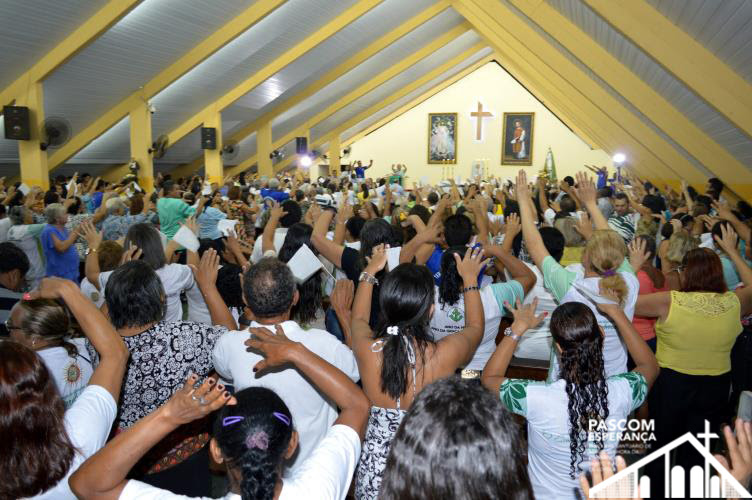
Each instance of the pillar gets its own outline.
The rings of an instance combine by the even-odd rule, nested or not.
[[[208,149],[204,149],[205,180],[211,183],[217,183],[221,186],[224,180],[224,172],[223,161],[221,153],[222,149],[222,131],[221,112],[217,110],[209,114],[205,119],[203,123],[204,127],[216,128],[216,148],[212,150]]]
[[[329,171],[330,175],[338,176],[341,167],[340,162],[340,151],[341,147],[339,134],[335,134],[329,142],[328,154],[329,158]]]
[[[141,100],[137,106],[130,111],[129,115],[130,137],[130,150],[131,158],[136,160],[139,163],[138,180],[139,185],[148,193],[154,190],[154,177],[153,156],[149,151],[153,144],[152,133],[151,113],[148,104],[145,100]],[[127,167],[124,171],[115,173],[119,178],[121,178],[130,172]],[[120,179],[112,179],[116,181]]]
[[[273,176],[273,170],[272,159],[269,157],[273,150],[272,141],[272,126],[271,121],[261,126],[257,131],[257,157],[258,173],[259,177],[264,176],[270,177]]]
[[[41,136],[44,119],[44,100],[42,82],[37,82],[29,85],[24,93],[16,98],[15,105],[29,107],[31,135],[30,140],[18,140],[21,181],[30,187],[38,186],[44,190],[48,190],[50,185],[49,180],[48,159],[47,152],[40,149],[40,143],[45,139]]]

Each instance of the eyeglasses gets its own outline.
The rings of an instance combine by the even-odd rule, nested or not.
[[[13,324],[10,319],[7,319],[4,323],[5,326],[8,331],[17,330],[22,330],[22,328],[18,326],[13,325]]]

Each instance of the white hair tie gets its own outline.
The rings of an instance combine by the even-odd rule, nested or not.
[[[399,327],[397,326],[391,326],[387,327],[387,334],[390,335],[395,336],[399,335]]]

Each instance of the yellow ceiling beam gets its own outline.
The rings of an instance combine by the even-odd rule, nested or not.
[[[149,81],[140,89],[118,103],[78,133],[67,143],[50,156],[49,163],[50,171],[65,162],[93,140],[109,129],[124,117],[141,102],[152,97],[265,17],[287,0],[258,0],[201,42]]]
[[[663,164],[663,180],[687,178],[692,182],[703,183],[706,176],[689,160],[604,88],[581,69],[557,48],[541,35],[508,6],[496,0],[457,0],[461,3],[474,6],[494,23],[502,36],[518,48],[517,52],[524,59],[529,59],[537,63],[538,71],[550,78],[552,73],[557,74],[580,94],[605,113],[618,121],[626,136],[630,136],[647,150],[655,155]],[[502,24],[496,20],[503,20]]]
[[[651,167],[660,161],[657,158],[626,134],[620,125],[596,106],[559,75],[544,68],[528,48],[502,35],[504,31],[491,19],[474,5],[456,2],[452,5],[456,10],[472,23],[474,27],[496,51],[496,60],[578,135],[587,133],[597,148],[601,148],[612,154],[618,151],[626,153],[643,176],[655,179],[655,170]],[[627,136],[627,140],[616,140],[617,136]],[[653,176],[644,175],[652,171]]]
[[[514,5],[555,39],[658,126],[665,133],[720,178],[728,185],[732,183],[752,184],[752,172],[677,109],[665,98],[639,77],[552,6],[544,2],[525,0],[510,0]]]
[[[417,79],[412,81],[398,91],[392,94],[387,98],[371,106],[325,134],[315,141],[309,148],[313,150],[329,141],[334,136],[338,136],[341,132],[354,126],[385,107],[402,98],[412,92],[471,57],[487,45],[484,43],[478,43],[425,74]],[[290,157],[274,167],[276,172],[282,170],[290,163],[291,159]]]
[[[169,144],[174,144],[183,137],[202,124],[205,118],[215,109],[222,110],[288,65],[331,36],[378,5],[384,0],[360,0],[313,33],[302,40],[283,54],[245,80],[168,133]]]
[[[488,56],[475,63],[433,87],[424,93],[377,121],[367,126],[362,130],[357,132],[352,136],[341,142],[340,147],[344,148],[383,126],[407,112],[425,101],[478,69],[493,60],[493,56]],[[334,149],[330,145],[330,150]],[[333,159],[330,155],[330,161]]]
[[[0,92],[0,106],[8,104],[17,98],[28,86],[41,81],[53,71],[72,57],[79,51],[98,37],[141,2],[141,0],[110,0],[99,10],[47,53],[29,69]]]
[[[685,84],[748,135],[752,137],[752,86],[748,82],[702,45],[643,0],[584,0],[594,11]]]
[[[449,7],[449,0],[440,0],[376,40],[352,56],[293,96],[276,106],[252,122],[238,130],[228,137],[228,141],[240,142],[269,123],[275,118],[314,94],[326,86],[362,63],[405,35],[445,10]],[[188,169],[198,170],[203,163],[203,157],[199,157],[190,163]]]

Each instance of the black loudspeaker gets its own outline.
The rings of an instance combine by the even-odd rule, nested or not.
[[[29,108],[20,106],[3,106],[4,126],[4,135],[6,139],[17,140],[30,140],[31,137]]]
[[[307,142],[307,137],[296,137],[296,154],[306,154],[308,153]]]
[[[216,128],[210,127],[201,127],[201,148],[204,149],[212,150],[216,149],[217,144],[216,141]]]

